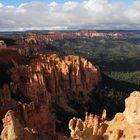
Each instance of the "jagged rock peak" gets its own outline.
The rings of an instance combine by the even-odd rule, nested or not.
[[[102,117],[96,116],[98,115],[88,114],[88,112],[86,112],[85,119],[83,122],[81,119],[78,119],[74,117],[74,118],[70,120],[69,124],[69,128],[71,131],[71,137],[75,140],[97,140],[101,138],[105,129],[106,114],[106,110],[103,110],[103,112]]]
[[[47,89],[48,92],[55,94],[60,94],[67,93],[70,91],[74,92],[78,94],[81,92],[86,93],[90,92],[94,87],[99,85],[101,79],[100,72],[99,68],[95,66],[90,62],[81,57],[77,56],[72,56],[72,55],[61,58],[55,54],[51,54],[53,55],[41,55],[36,59],[29,65],[25,66],[20,66],[18,72],[14,69],[13,68],[13,73],[12,78],[13,76],[13,81],[20,83],[21,81],[20,77],[25,77],[23,78],[22,78],[22,82],[30,84],[34,84],[38,82],[40,85]]]
[[[7,48],[7,46],[3,40],[0,40],[0,49]]]
[[[112,121],[106,121],[106,111],[104,110],[101,118],[95,115],[90,114],[89,116],[87,112],[85,116],[85,121],[83,121],[80,119],[74,118],[70,120],[69,124],[69,128],[71,131],[71,138],[68,139],[71,140],[102,140],[100,139],[109,140],[139,140],[140,138],[140,92],[136,91],[132,93],[131,93],[130,97],[128,97],[125,101],[125,111],[122,113],[117,113]]]
[[[123,113],[127,120],[130,124],[139,124],[140,122],[140,92],[136,91],[135,91],[131,93],[130,97],[128,97],[125,101],[125,111]]]
[[[24,140],[22,139],[26,140],[30,140],[34,139],[37,140],[37,133],[36,131],[32,129],[33,130],[29,130],[29,128],[24,128],[19,121],[15,116],[14,111],[10,110],[9,110],[6,114],[3,120],[3,127],[4,127],[1,133],[1,140]]]

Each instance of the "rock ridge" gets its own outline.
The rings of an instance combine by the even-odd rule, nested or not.
[[[16,120],[17,118],[22,126],[22,130],[27,127],[30,131],[33,128],[35,128],[38,134],[38,138],[42,140],[46,140],[46,136],[50,140],[54,139],[55,133],[55,119],[52,113],[50,108],[52,108],[52,103],[56,103],[66,110],[73,111],[71,107],[67,103],[67,96],[71,96],[71,93],[78,97],[80,93],[81,94],[87,95],[93,88],[99,85],[101,79],[100,74],[99,68],[93,65],[88,61],[81,57],[77,56],[70,55],[63,58],[58,57],[55,53],[50,55],[39,55],[34,59],[27,65],[19,65],[14,62],[14,67],[10,69],[9,73],[12,79],[10,83],[2,85],[4,86],[0,90],[0,118],[2,119],[8,110],[12,110],[14,112],[11,114],[16,114]],[[9,131],[5,133],[10,133]],[[9,138],[5,140],[10,140]],[[5,134],[8,135],[10,134]]]

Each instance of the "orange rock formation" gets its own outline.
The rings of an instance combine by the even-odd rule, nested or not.
[[[140,92],[134,91],[136,92],[131,93],[130,97],[125,100],[125,105],[126,107],[124,112],[116,114],[114,119],[111,121],[106,121],[106,112],[104,109],[102,117],[100,117],[90,114],[89,116],[86,112],[85,122],[80,119],[74,118],[70,120],[69,124],[69,128],[71,131],[71,138],[68,140],[103,140],[101,139],[108,140],[139,140],[140,138]]]
[[[19,50],[20,54],[25,55],[30,55],[36,53],[43,53],[49,45],[49,43],[53,42],[54,41],[66,39],[74,39],[82,37],[99,38],[104,38],[102,39],[109,38],[114,38],[118,39],[119,38],[123,38],[129,35],[130,37],[131,33],[117,32],[110,32],[106,33],[94,31],[79,31],[77,32],[49,32],[45,34],[40,34],[32,33],[30,32],[26,34],[23,38],[17,40],[16,42],[16,46],[13,47],[15,47]]]
[[[37,135],[38,135],[36,130],[32,129],[31,130],[28,128],[24,128],[19,121],[15,116],[14,112],[10,110],[6,113],[6,114],[3,120],[3,127],[4,127],[2,132],[1,135],[1,140],[37,140]]]
[[[12,81],[9,85],[5,84],[2,89],[0,89],[1,94],[0,95],[0,118],[2,119],[8,110],[12,110],[16,115],[16,117],[20,122],[24,129],[26,127],[30,129],[35,128],[38,133],[38,137],[42,140],[47,138],[50,140],[52,140],[55,133],[55,121],[53,115],[51,114],[49,106],[53,102],[60,104],[63,108],[69,109],[67,104],[64,98],[69,94],[74,93],[76,97],[82,92],[84,95],[88,94],[94,87],[98,85],[101,79],[99,69],[83,58],[76,56],[67,56],[63,58],[63,59],[55,55],[50,55],[48,56],[42,55],[35,59],[28,65],[22,65],[18,66],[17,64],[13,62],[15,67],[10,70],[10,74]],[[8,140],[10,139],[5,139]]]
[[[0,40],[0,49],[8,48],[7,47],[7,46],[3,40]]]
[[[16,69],[15,68],[11,70],[11,76],[13,80],[16,85],[15,90],[17,90],[17,87],[18,89],[32,100],[36,102],[41,102],[41,97],[47,103],[51,96],[52,97],[57,95],[61,96],[60,95],[64,96],[68,93],[70,92],[74,92],[76,94],[80,94],[78,93],[83,92],[85,94],[91,91],[94,87],[99,85],[101,78],[99,69],[91,64],[90,62],[81,57],[77,56],[67,56],[62,59],[55,55],[46,56],[42,55],[44,56],[41,56],[35,61],[29,65],[25,66],[21,66]]]

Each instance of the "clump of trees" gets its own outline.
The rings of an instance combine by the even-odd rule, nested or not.
[[[108,73],[108,77],[109,76],[117,80],[120,80],[125,81],[139,85],[140,85],[140,71],[130,72],[117,72],[111,71],[113,72]]]

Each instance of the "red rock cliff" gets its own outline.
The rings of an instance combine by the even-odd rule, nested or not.
[[[100,74],[98,67],[93,66],[90,62],[81,57],[75,56],[67,56],[63,59],[54,54],[55,55],[45,56],[40,56],[37,60],[26,66],[19,66],[17,69],[15,68],[11,70],[11,76],[13,80],[16,85],[15,91],[18,87],[18,89],[32,100],[36,102],[41,102],[42,97],[45,102],[49,100],[51,96],[59,95],[66,96],[64,95],[70,92],[75,92],[73,93],[78,94],[82,92],[86,94],[92,90],[95,87],[99,85],[101,79]]]
[[[27,65],[15,65],[15,67],[10,70],[10,74],[13,82],[8,85],[5,84],[1,90],[0,89],[1,95],[0,93],[1,98],[0,103],[0,117],[3,118],[5,113],[9,110],[13,110],[17,118],[23,126],[24,128],[27,127],[30,129],[35,128],[38,133],[39,139],[43,140],[47,137],[53,138],[55,131],[55,123],[53,115],[50,112],[50,107],[52,102],[58,103],[66,109],[70,109],[69,108],[65,99],[66,95],[71,95],[72,92],[77,96],[82,93],[86,95],[95,87],[99,85],[101,78],[99,69],[91,64],[90,62],[81,57],[75,56],[67,56],[63,58],[63,59],[54,54],[55,55],[47,55],[49,56],[41,55],[39,56]]]

